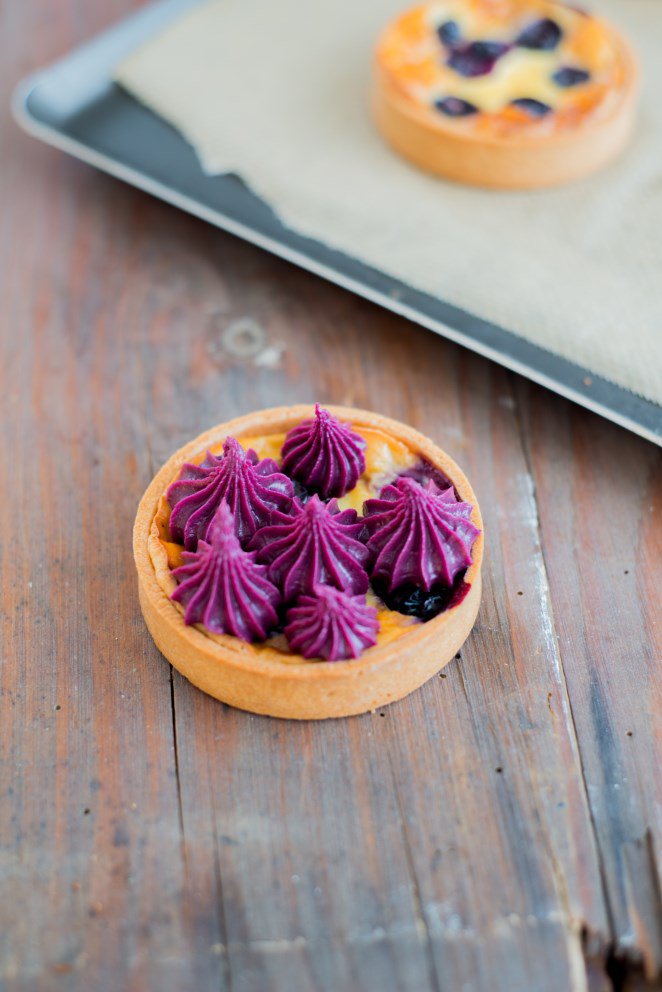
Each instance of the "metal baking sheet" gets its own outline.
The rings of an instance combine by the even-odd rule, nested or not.
[[[26,131],[84,161],[414,321],[541,384],[657,444],[662,444],[662,408],[578,365],[537,346],[500,327],[439,299],[421,292],[315,240],[300,235],[284,226],[268,205],[249,190],[236,175],[206,176],[193,150],[172,127],[137,102],[112,81],[113,68],[127,54],[199,0],[162,0],[136,13],[68,55],[20,83],[15,92],[13,106],[16,119]]]

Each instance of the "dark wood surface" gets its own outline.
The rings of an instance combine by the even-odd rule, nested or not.
[[[428,992],[591,992],[659,986],[662,955],[660,888],[660,702],[661,478],[659,452],[647,443],[435,336],[35,143],[11,124],[7,101],[16,79],[129,10],[132,1],[7,0],[1,6],[0,463],[3,516],[1,567],[0,986],[3,992],[143,992]],[[258,407],[316,399],[370,407],[414,424],[444,446],[466,468],[480,499],[488,533],[484,601],[474,633],[454,662],[410,699],[365,717],[319,724],[281,722],[236,712],[200,694],[171,670],[153,646],[140,616],[131,553],[131,527],[138,498],[157,467],[176,448],[207,426]]]

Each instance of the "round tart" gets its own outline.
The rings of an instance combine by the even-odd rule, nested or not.
[[[142,612],[157,646],[175,668],[201,690],[235,707],[274,717],[312,719],[347,716],[373,710],[407,695],[439,671],[455,655],[471,631],[480,605],[483,538],[480,510],[468,480],[450,457],[413,428],[370,412],[351,408],[294,406],[255,412],[210,429],[175,453],[154,478],[140,502],[134,528],[134,551]]]
[[[611,25],[578,9],[552,0],[433,0],[405,12],[386,27],[377,43],[372,106],[378,130],[395,150],[424,170],[459,181],[492,188],[526,188],[556,185],[585,176],[612,160],[624,147],[632,130],[637,82],[636,61],[627,43]]]

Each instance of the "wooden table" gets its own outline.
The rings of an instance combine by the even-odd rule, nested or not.
[[[655,447],[437,337],[33,142],[11,124],[6,99],[16,79],[129,10],[132,0],[24,0],[1,6],[2,73],[0,260],[2,415],[0,422],[3,522],[1,608],[2,636],[0,988],[5,992],[209,992],[467,992],[569,992],[638,989],[659,978],[662,960],[659,860],[662,788],[653,727],[660,714],[661,473]],[[314,398],[372,408],[412,423],[444,446],[468,471],[482,504],[488,541],[483,604],[473,636],[445,671],[406,701],[358,719],[300,725],[247,715],[208,699],[171,671],[151,642],[139,612],[131,550],[131,527],[138,498],[167,454],[203,428],[253,408]]]

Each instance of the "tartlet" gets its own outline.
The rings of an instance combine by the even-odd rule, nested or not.
[[[386,26],[378,41],[374,60],[373,113],[379,132],[396,151],[422,169],[461,182],[492,188],[533,188],[560,184],[583,177],[611,161],[625,146],[633,127],[638,75],[636,60],[626,41],[612,25],[577,8],[552,0],[432,0],[407,11]]]
[[[140,603],[148,629],[167,660],[198,688],[230,705],[256,713],[292,719],[320,719],[360,714],[402,698],[424,683],[454,657],[471,631],[480,605],[483,528],[478,502],[466,477],[452,459],[427,438],[409,426],[368,411],[339,407],[327,407],[329,414],[346,423],[367,440],[367,469],[348,495],[340,501],[341,509],[376,495],[393,474],[410,471],[423,462],[452,485],[456,500],[471,504],[470,520],[476,531],[468,567],[462,574],[462,594],[454,597],[447,609],[423,623],[381,607],[378,642],[354,659],[339,661],[310,661],[284,648],[282,634],[262,643],[249,643],[231,635],[210,633],[198,624],[186,625],[183,605],[171,599],[178,585],[172,571],[181,566],[183,549],[170,540],[166,494],[186,463],[202,463],[208,452],[218,453],[229,436],[259,451],[260,457],[277,458],[285,435],[315,413],[313,406],[291,406],[258,411],[212,428],[176,452],[153,479],[140,502],[134,526],[134,554],[138,575]],[[311,600],[303,598],[298,611],[293,611],[290,626],[299,632]],[[384,465],[391,476],[382,478]]]

